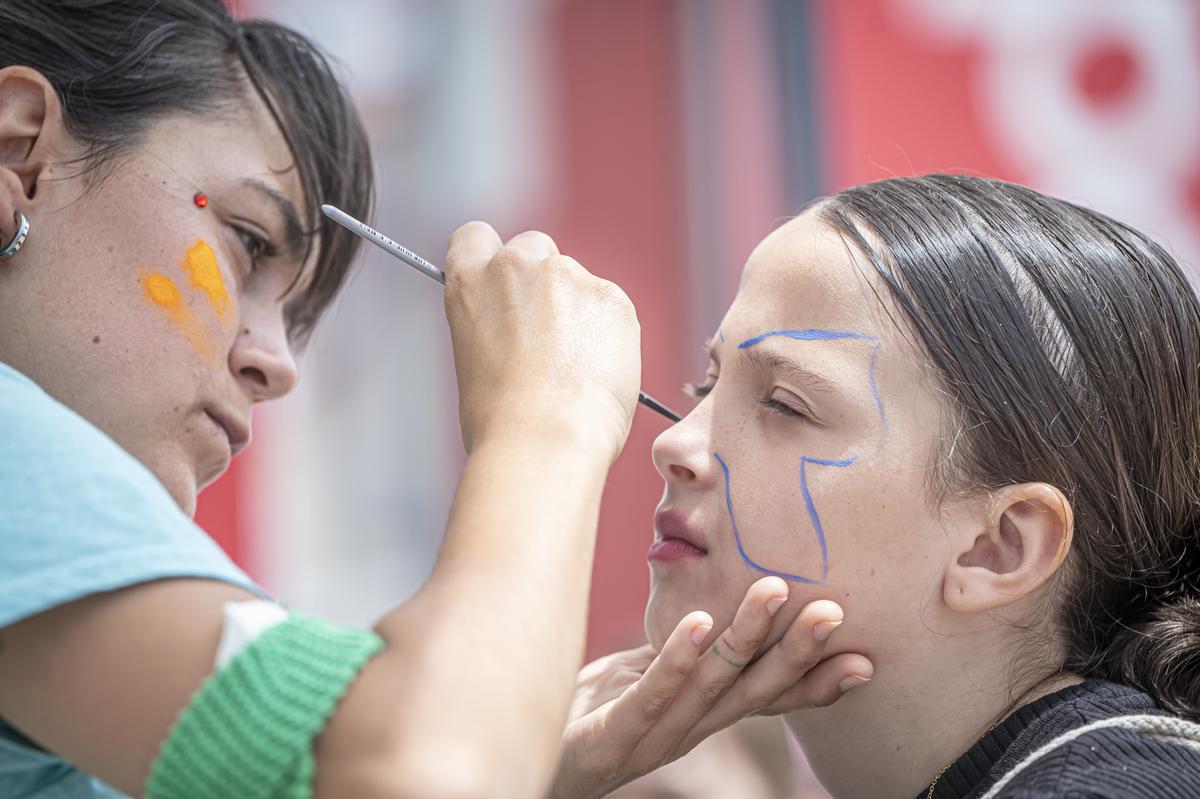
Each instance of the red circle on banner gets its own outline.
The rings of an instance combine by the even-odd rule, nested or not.
[[[1115,40],[1099,40],[1084,48],[1076,64],[1074,77],[1077,86],[1090,105],[1100,108],[1109,108],[1122,104],[1130,99],[1139,80],[1141,72],[1137,57],[1131,48],[1124,42]]]

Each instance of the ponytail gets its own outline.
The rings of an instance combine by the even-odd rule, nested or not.
[[[1148,694],[1163,708],[1194,721],[1200,721],[1200,596],[1181,596],[1150,609],[1143,623],[1122,629],[1112,642],[1114,673],[1106,678],[1134,686]]]

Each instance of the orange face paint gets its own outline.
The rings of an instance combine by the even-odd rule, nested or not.
[[[220,320],[224,321],[232,306],[216,258],[214,250],[204,240],[199,240],[187,250],[186,258],[182,263],[183,270],[190,275],[192,285],[205,293],[213,306]]]
[[[143,283],[151,300],[165,309],[173,310],[182,309],[182,300],[180,292],[172,280],[164,275],[158,274],[150,274],[143,279]]]
[[[148,299],[163,310],[173,325],[193,346],[202,357],[212,357],[212,345],[203,328],[187,306],[177,285],[168,277],[160,273],[147,273],[142,276],[141,281]]]

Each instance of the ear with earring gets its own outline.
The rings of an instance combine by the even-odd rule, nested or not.
[[[16,225],[16,231],[11,241],[0,250],[0,259],[8,259],[15,255],[24,243],[28,235],[30,227],[28,218],[21,211],[17,210],[14,213],[14,221]]]

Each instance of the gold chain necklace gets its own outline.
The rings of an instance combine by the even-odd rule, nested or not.
[[[943,775],[957,760],[957,758],[941,768],[937,773],[926,794],[926,799],[932,799],[936,786]],[[987,728],[980,739],[986,737],[1001,722],[997,721]]]
[[[936,786],[941,777],[950,767],[954,761],[942,767],[936,775],[927,792],[926,799],[932,799]]]

